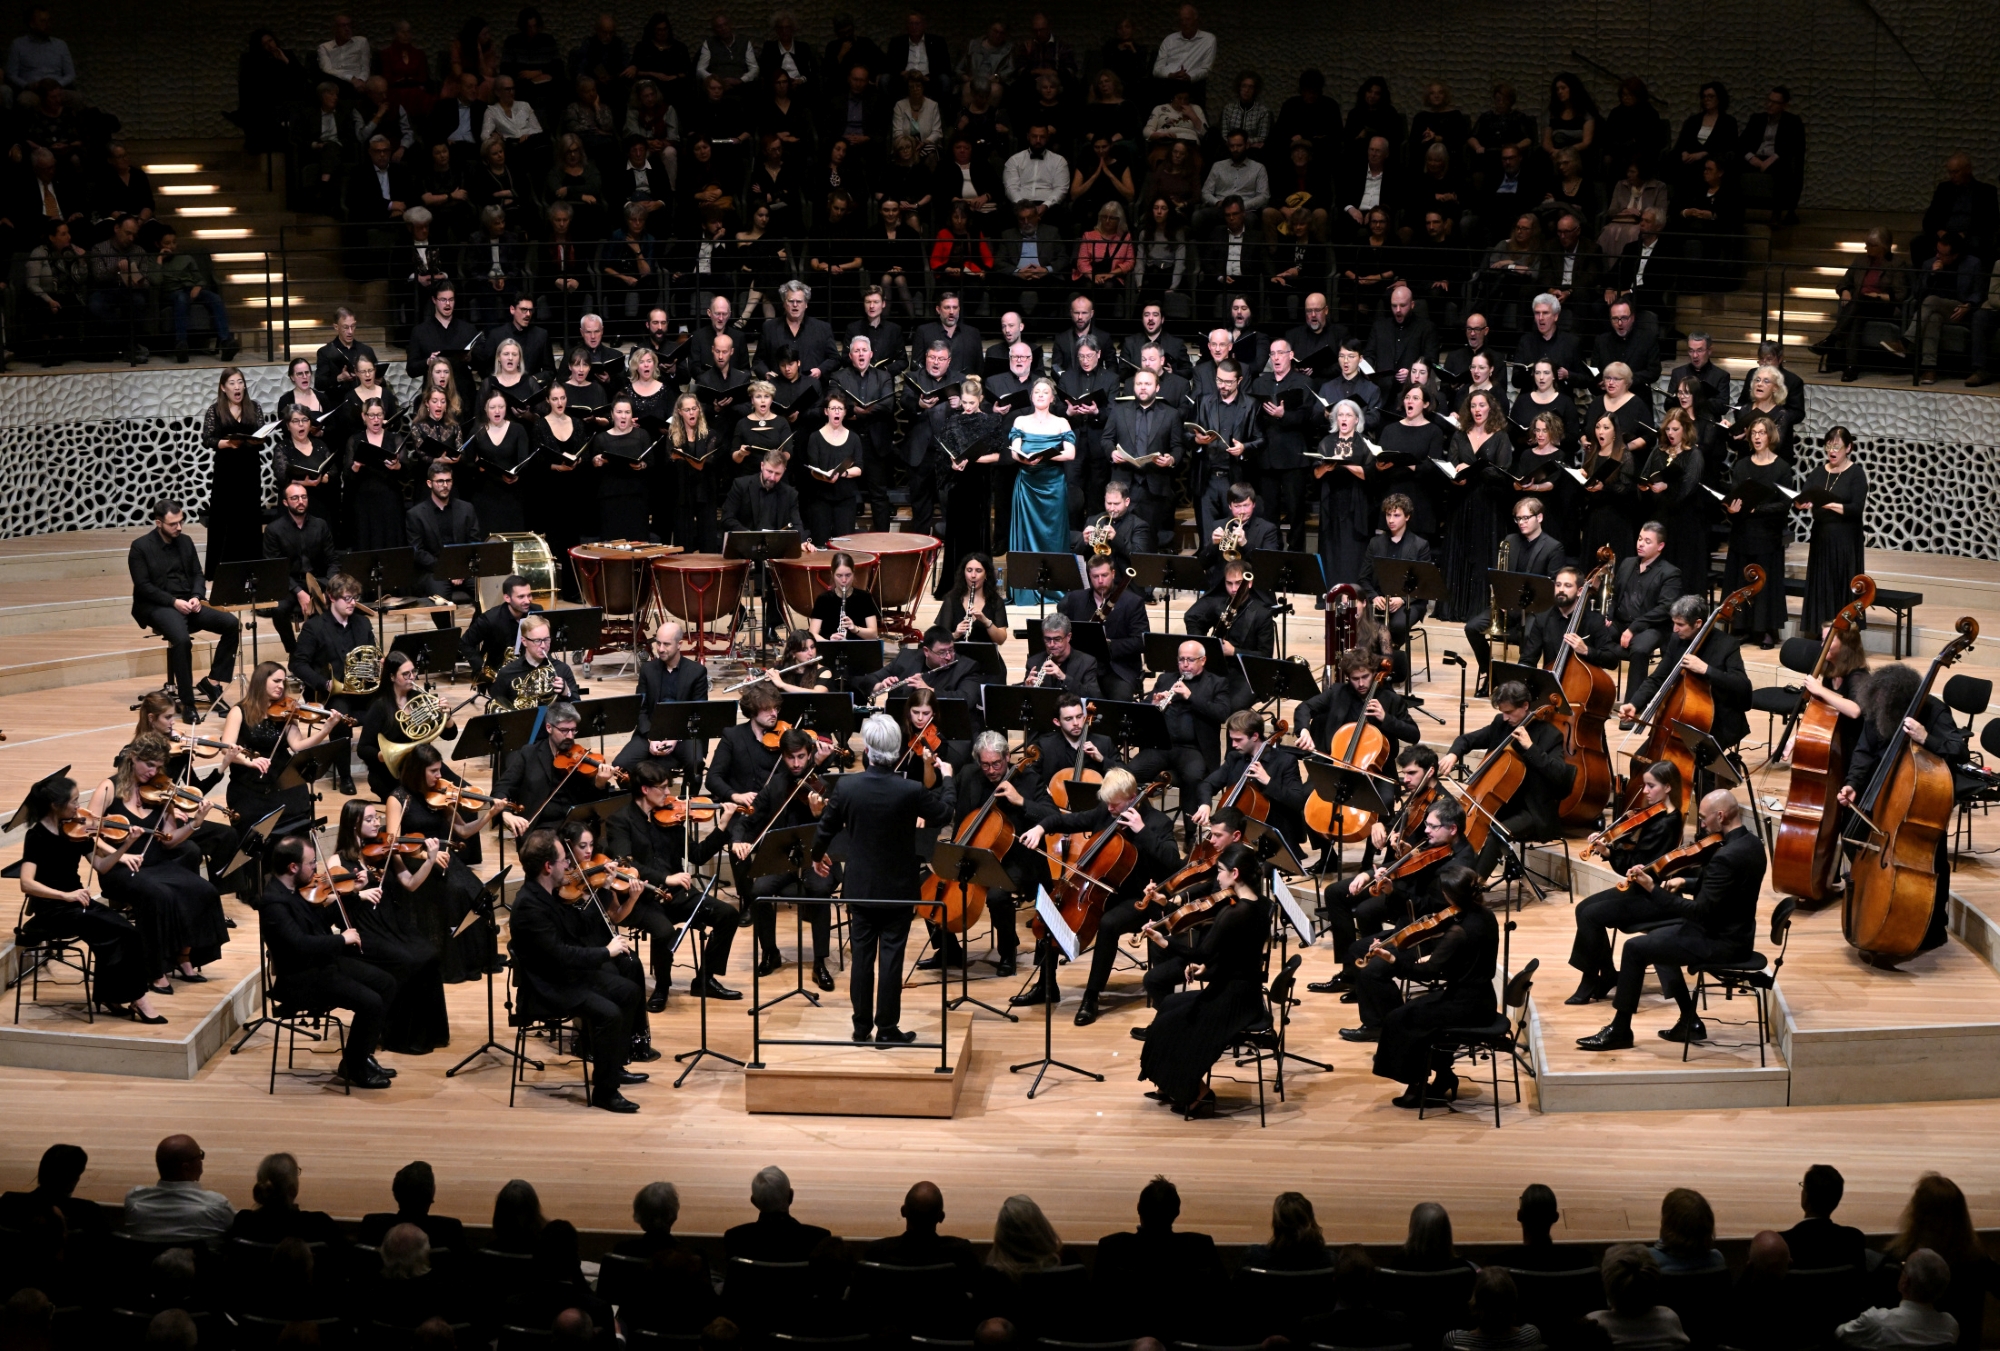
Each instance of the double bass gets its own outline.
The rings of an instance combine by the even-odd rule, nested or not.
[[[933,872],[922,884],[920,895],[924,901],[943,903],[943,911],[929,911],[949,934],[963,935],[985,911],[988,890],[982,885],[950,879]],[[1001,859],[1014,846],[1016,831],[996,805],[1002,801],[996,789],[978,810],[966,816],[951,839],[956,846],[986,850]],[[1035,746],[1027,746],[1000,783],[1010,783],[1017,774],[1037,762],[1040,753]]]
[[[1066,925],[1075,933],[1079,950],[1093,944],[1108,896],[1129,877],[1138,860],[1138,849],[1115,815],[1099,832],[1087,838],[1080,835],[1046,836],[1043,845],[1050,861],[1052,874],[1061,879],[1054,901]],[[1164,773],[1143,787],[1128,807],[1136,808],[1171,785],[1171,776]],[[1046,937],[1049,931],[1038,916],[1031,925],[1038,937]]]
[[[1360,702],[1364,713],[1353,722],[1339,726],[1329,738],[1327,756],[1344,768],[1380,776],[1391,760],[1391,744],[1383,731],[1368,720],[1365,710],[1381,683],[1391,677],[1394,659],[1385,657],[1372,675]],[[1366,838],[1375,819],[1375,813],[1333,802],[1316,791],[1309,797],[1304,813],[1306,824],[1314,833],[1332,838],[1336,843]]]
[[[1665,758],[1681,771],[1681,810],[1686,814],[1694,788],[1696,766],[1693,753],[1674,731],[1677,722],[1705,733],[1712,732],[1715,708],[1709,680],[1685,669],[1687,656],[1698,655],[1718,623],[1729,624],[1736,610],[1760,593],[1766,581],[1762,568],[1746,563],[1743,572],[1746,584],[1722,600],[1692,637],[1670,671],[1660,678],[1655,696],[1637,720],[1648,729],[1644,745],[1631,756],[1626,802],[1627,810],[1643,806],[1641,778],[1650,765]]]
[[[1906,959],[1920,951],[1936,901],[1938,845],[1950,825],[1955,799],[1951,768],[1941,757],[1910,740],[1902,722],[1918,716],[1941,671],[1959,660],[1973,645],[1980,629],[1975,619],[1967,615],[1955,624],[1959,636],[1946,645],[1933,662],[1884,751],[1868,787],[1855,801],[1855,815],[1868,833],[1852,863],[1843,912],[1843,932],[1850,944],[1864,953],[1890,961]]]
[[[1489,752],[1462,788],[1448,788],[1465,809],[1464,832],[1468,844],[1476,853],[1483,848],[1492,827],[1525,781],[1528,768],[1511,733],[1506,741]],[[1552,694],[1550,700],[1529,713],[1516,729],[1532,727],[1536,722],[1555,718],[1562,701]]]
[[[1830,706],[1802,692],[1799,707],[1787,725],[1791,748],[1791,776],[1773,847],[1772,884],[1779,893],[1814,903],[1829,896],[1841,855],[1839,844],[1841,812],[1835,804],[1853,747],[1854,729]],[[1851,600],[1832,620],[1811,676],[1822,680],[1828,661],[1844,634],[1860,626],[1877,587],[1866,574],[1854,576],[1850,584]],[[1783,735],[1773,745],[1786,744]]]
[[[1554,723],[1563,734],[1566,759],[1574,771],[1573,781],[1559,808],[1558,818],[1564,826],[1590,826],[1598,822],[1616,787],[1603,727],[1616,705],[1616,681],[1612,672],[1580,658],[1566,642],[1559,647],[1551,672],[1567,703],[1554,714]],[[1579,597],[1569,619],[1564,637],[1576,635],[1587,606],[1585,599],[1615,562],[1615,555],[1608,544],[1597,551],[1598,564],[1580,584]]]

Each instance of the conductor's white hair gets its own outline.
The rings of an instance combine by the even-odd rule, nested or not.
[[[877,713],[865,719],[861,729],[868,764],[872,766],[893,766],[901,756],[903,745],[902,733],[895,719],[885,714]]]

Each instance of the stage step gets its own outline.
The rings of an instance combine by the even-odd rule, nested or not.
[[[750,1113],[948,1118],[954,1116],[970,1063],[974,1021],[967,1016],[958,1032],[950,1074],[941,1072],[934,1052],[860,1046],[772,1046],[764,1052],[767,1063],[743,1070],[745,1110]],[[919,1026],[920,1039],[935,1038],[934,1030]]]

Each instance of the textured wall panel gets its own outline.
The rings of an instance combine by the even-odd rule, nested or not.
[[[1220,76],[1251,67],[1263,72],[1274,109],[1307,64],[1320,67],[1343,108],[1364,75],[1384,74],[1405,113],[1416,105],[1420,82],[1442,77],[1473,114],[1484,109],[1491,80],[1511,80],[1538,110],[1553,72],[1572,68],[1607,106],[1624,74],[1644,77],[1676,129],[1704,79],[1722,79],[1736,92],[1739,121],[1758,110],[1768,83],[1787,83],[1809,130],[1807,206],[1921,210],[1945,150],[1962,147],[1991,160],[2000,131],[2000,29],[1991,4],[1948,4],[1935,0],[1550,0],[1534,6],[1482,6],[1433,0],[1344,4],[1209,5],[1204,24],[1221,35]],[[235,106],[235,59],[250,28],[269,24],[291,48],[306,52],[325,36],[325,8],[274,5],[253,0],[118,0],[107,6],[65,11],[60,22],[88,85],[137,137],[231,135],[218,111]],[[418,6],[364,0],[351,8],[358,30],[384,43],[396,18],[410,18],[419,44],[440,57],[470,5]],[[1093,51],[1123,13],[1152,41],[1172,28],[1174,4],[1150,3],[1052,10],[1062,40]],[[900,30],[905,9],[876,0],[801,0],[790,4],[806,37],[823,44],[835,13],[847,12],[880,41]],[[653,5],[552,0],[540,6],[565,49],[577,41],[601,9],[615,13],[629,41]],[[931,24],[958,52],[996,16],[1023,33],[1032,6],[932,6]],[[666,5],[684,41],[706,33],[708,8]],[[733,6],[739,31],[764,36],[766,8]],[[511,31],[513,6],[486,8],[502,36]]]

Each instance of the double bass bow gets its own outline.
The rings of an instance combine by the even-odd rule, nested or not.
[[[1777,892],[1813,903],[1828,898],[1842,853],[1839,846],[1841,813],[1835,803],[1853,747],[1855,729],[1836,709],[1802,692],[1800,702],[1773,745],[1772,755],[1790,739],[1791,775],[1773,846],[1772,883]],[[1845,634],[1859,627],[1877,591],[1872,579],[1862,573],[1850,582],[1850,600],[1831,621],[1811,677],[1823,680],[1827,664]]]
[[[1669,672],[1660,678],[1656,693],[1637,721],[1648,729],[1645,742],[1631,757],[1626,802],[1628,808],[1641,805],[1643,771],[1660,759],[1669,760],[1680,770],[1682,786],[1680,808],[1686,814],[1694,787],[1696,766],[1693,753],[1673,730],[1678,723],[1705,733],[1713,731],[1715,707],[1709,680],[1686,669],[1686,659],[1699,654],[1716,625],[1730,623],[1736,610],[1751,601],[1763,589],[1767,577],[1757,564],[1744,565],[1745,585],[1730,594],[1713,610],[1687,644]]]
[[[1053,869],[1062,879],[1054,901],[1063,919],[1075,935],[1079,951],[1094,942],[1107,898],[1129,875],[1138,862],[1138,848],[1120,823],[1121,812],[1078,848],[1079,836],[1046,836],[1043,844]],[[1140,790],[1127,809],[1136,809],[1171,785],[1171,776],[1163,773]],[[1047,926],[1038,916],[1031,925],[1038,938],[1047,936]]]
[[[1003,801],[997,789],[1039,760],[1038,748],[1027,745],[983,805],[964,819],[950,840],[954,845],[988,851],[999,859],[1013,847],[1017,832],[997,804]],[[950,879],[934,872],[923,883],[919,893],[924,901],[943,903],[943,912],[931,911],[948,933],[963,935],[984,912],[988,893],[983,885]]]
[[[1856,798],[1853,811],[1867,833],[1851,866],[1843,911],[1843,931],[1850,944],[1867,955],[1891,961],[1906,959],[1920,951],[1936,901],[1938,845],[1951,823],[1955,802],[1951,768],[1939,755],[1911,741],[1904,723],[1918,716],[1941,671],[1958,661],[1973,645],[1980,631],[1977,621],[1968,615],[1956,622],[1957,635],[1935,658],[1888,743],[1866,790]]]
[[[1555,724],[1563,734],[1565,758],[1575,771],[1570,788],[1559,807],[1558,818],[1566,827],[1595,825],[1615,791],[1615,778],[1603,729],[1607,718],[1617,705],[1616,682],[1612,672],[1582,658],[1565,642],[1559,645],[1551,672],[1567,703],[1554,714]],[[1565,632],[1565,638],[1576,634],[1587,607],[1586,598],[1616,561],[1609,545],[1599,548],[1597,565],[1579,585],[1579,593]]]

